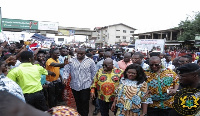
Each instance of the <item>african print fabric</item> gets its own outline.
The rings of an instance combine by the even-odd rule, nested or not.
[[[116,90],[116,94],[117,100],[116,106],[118,107],[117,112],[117,116],[139,116],[141,108],[141,104],[143,103],[148,104],[152,104],[153,102],[151,98],[146,95],[147,90],[148,90],[146,81],[142,83],[138,85],[137,86],[137,81],[134,81],[127,79],[122,78],[119,86]]]
[[[158,108],[164,109],[171,108],[172,108],[172,103],[173,105],[174,100],[173,96],[169,96],[167,93],[167,90],[171,88],[174,88],[175,85],[179,85],[179,79],[176,73],[170,69],[162,68],[160,73],[159,74],[155,73],[150,70],[146,70],[145,72],[147,77],[148,88],[151,94],[151,97],[153,101],[153,104],[151,104],[147,107]]]
[[[119,82],[121,78],[123,75],[121,74],[124,72],[120,69],[114,68],[111,73],[106,73],[103,69],[102,67],[101,69],[99,69],[95,76],[94,81],[91,87],[91,89],[94,88],[96,88],[98,93],[98,98],[102,100],[103,101],[110,102],[114,101],[115,97],[115,89],[119,84]]]
[[[80,116],[80,114],[74,109],[69,107],[63,106],[58,106],[54,107],[49,110],[48,109],[48,113],[49,113],[53,116]]]

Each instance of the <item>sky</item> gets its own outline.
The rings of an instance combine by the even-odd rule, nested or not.
[[[185,0],[0,0],[0,5],[2,12],[2,18],[21,19],[25,20],[48,21],[55,22],[59,22],[59,26],[71,27],[88,28],[93,29],[96,27],[101,27],[115,24],[122,23],[137,29],[136,33],[142,33],[151,31],[162,30],[177,27],[180,21],[184,21],[187,17],[194,17],[195,12],[200,11],[200,0],[189,0],[191,1]]]

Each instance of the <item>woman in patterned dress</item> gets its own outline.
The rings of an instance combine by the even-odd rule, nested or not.
[[[148,91],[146,80],[146,76],[141,66],[137,64],[131,64],[126,68],[124,72],[124,76],[121,80],[119,87],[116,90],[116,97],[114,101],[112,106],[112,110],[116,109],[115,108],[116,105],[117,107],[117,116],[145,116],[147,112],[147,104],[152,103],[151,97],[150,99],[147,94],[147,89]]]

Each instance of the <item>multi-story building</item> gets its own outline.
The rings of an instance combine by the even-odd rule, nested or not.
[[[97,47],[101,47],[107,45],[107,46],[111,46],[116,44],[127,43],[131,43],[129,42],[133,41],[133,36],[134,32],[136,29],[127,25],[126,25],[122,23],[118,23],[120,24],[116,24],[103,27],[96,27],[94,30],[96,31],[97,37],[95,41],[96,48]]]

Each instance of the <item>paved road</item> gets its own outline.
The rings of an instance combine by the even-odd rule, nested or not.
[[[92,100],[90,100],[90,104],[88,105],[90,105],[89,110],[89,115],[87,116],[93,116],[93,111],[94,111],[95,108],[93,104],[92,105]],[[114,115],[110,110],[109,115],[110,116],[114,116]],[[100,112],[99,111],[98,115],[94,115],[95,116],[101,116]]]

